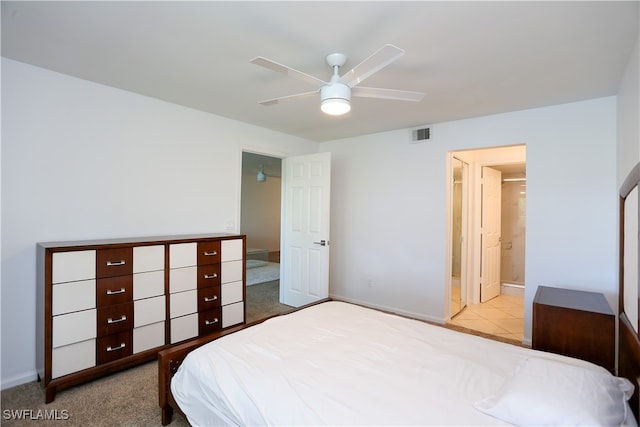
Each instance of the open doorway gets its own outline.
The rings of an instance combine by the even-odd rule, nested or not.
[[[247,152],[242,152],[241,214],[240,233],[247,235],[246,272],[246,322],[250,322],[289,310],[291,308],[279,303],[280,289],[280,237],[281,215],[281,169],[282,159],[266,155]]]
[[[450,153],[450,172],[452,185],[448,188],[449,200],[449,223],[450,249],[447,256],[451,267],[448,283],[449,296],[466,295],[457,305],[450,303],[449,318],[451,324],[483,333],[521,342],[523,338],[524,328],[525,247],[526,227],[526,147],[518,146],[462,151]],[[463,201],[458,201],[460,190],[456,189],[456,184],[460,179],[460,174],[456,167],[461,162],[469,167],[468,179],[462,180],[468,190]],[[460,209],[455,209],[456,203],[468,206],[463,222],[466,226],[465,245],[460,245],[456,228],[460,222]],[[461,277],[465,278],[460,283],[462,292],[458,292],[456,280]],[[467,257],[467,262],[457,262],[465,253]],[[463,250],[464,254],[458,254],[455,250]]]

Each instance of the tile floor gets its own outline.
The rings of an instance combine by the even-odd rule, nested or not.
[[[522,341],[524,332],[524,297],[507,295],[501,295],[487,302],[479,304],[471,304],[466,307],[458,314],[451,319],[450,323],[456,325],[485,333],[515,340]]]

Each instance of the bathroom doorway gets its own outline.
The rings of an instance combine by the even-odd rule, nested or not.
[[[506,147],[451,152],[449,170],[452,184],[448,190],[449,210],[448,233],[450,245],[448,254],[449,272],[448,286],[450,323],[469,329],[522,342],[524,330],[525,243],[526,233],[526,147],[522,145]],[[466,164],[468,171],[466,182],[468,193],[462,198],[467,205],[465,218],[466,224],[465,246],[461,246],[457,229],[463,221],[456,218],[461,210],[455,207],[459,197],[456,183],[460,175],[458,162]],[[491,216],[500,218],[498,227],[493,227],[493,239],[498,243],[491,248],[494,261],[489,267],[482,259],[487,257],[486,247],[483,254],[483,240],[492,236],[484,237],[483,214],[487,216],[487,210],[483,203],[494,203]],[[483,173],[490,170],[493,182],[498,175],[497,185],[500,195],[492,198],[483,197]],[[488,268],[499,271],[498,286],[493,286],[492,295],[482,295],[482,286]],[[467,278],[460,280],[460,300],[458,304],[457,277]],[[466,255],[466,263],[457,261]],[[458,246],[465,253],[457,255]]]

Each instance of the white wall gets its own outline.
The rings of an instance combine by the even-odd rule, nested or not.
[[[640,88],[640,36],[629,58],[629,61],[619,87],[617,108],[618,114],[618,186],[620,186],[627,175],[640,159],[640,134],[639,125],[640,110],[639,106]]]
[[[527,232],[526,255],[525,340],[530,340],[532,300],[538,285],[548,285],[604,292],[613,308],[616,301],[616,108],[616,97],[608,97],[582,102],[431,125],[432,140],[411,145],[411,131],[407,129],[324,143],[321,149],[332,151],[332,217],[330,295],[348,300],[440,322],[445,319],[446,247],[446,159],[447,151],[518,144],[527,144]]]
[[[234,233],[239,229],[241,148],[291,155],[317,152],[317,143],[312,142],[153,99],[52,72],[2,58],[2,257],[1,348],[2,388],[35,379],[35,358],[36,242],[225,231],[229,222]]]

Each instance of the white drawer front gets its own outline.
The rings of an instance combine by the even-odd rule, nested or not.
[[[52,315],[57,315],[62,314],[95,308],[96,304],[96,279],[62,283],[52,286]]]
[[[197,263],[197,243],[190,243],[174,244],[170,245],[170,268],[178,268],[182,267],[195,266]]]
[[[136,300],[165,294],[164,293],[164,270],[160,271],[155,271],[140,273],[133,274],[133,299]]]
[[[137,353],[154,348],[162,346],[165,344],[165,326],[164,322],[160,322],[133,329],[133,353]]]
[[[164,270],[164,245],[156,245],[154,246],[142,246],[133,248],[133,273],[137,273],[161,270]]]
[[[233,304],[222,307],[222,327],[225,328],[237,324],[244,322],[244,303],[240,302]]]
[[[52,349],[52,378],[56,378],[85,369],[96,366],[96,343],[95,338],[70,345]]]
[[[96,250],[88,250],[86,251],[58,252],[52,254],[52,283],[60,283],[90,279],[96,279]]]
[[[198,313],[189,315],[185,316],[174,319],[171,319],[171,324],[170,328],[171,334],[171,344],[187,339],[192,338],[198,335]]]
[[[165,319],[165,295],[156,297],[134,301],[134,328],[166,320]]]
[[[193,290],[189,291],[172,294],[170,296],[170,317],[173,318],[197,312],[197,290]]]
[[[243,281],[237,281],[239,282],[226,283],[221,286],[221,304],[223,306],[237,302],[243,301]]]
[[[96,338],[96,309],[82,311],[53,317],[52,332],[52,346],[55,348],[78,342]]]
[[[169,273],[169,281],[170,293],[178,292],[195,289],[197,288],[197,267],[193,267],[179,268],[175,269],[171,269]]]
[[[221,261],[242,260],[243,256],[243,243],[242,239],[237,239],[233,240],[221,240]]]
[[[223,262],[221,265],[221,283],[225,283],[239,281],[243,281],[243,263],[241,259],[237,261]]]

